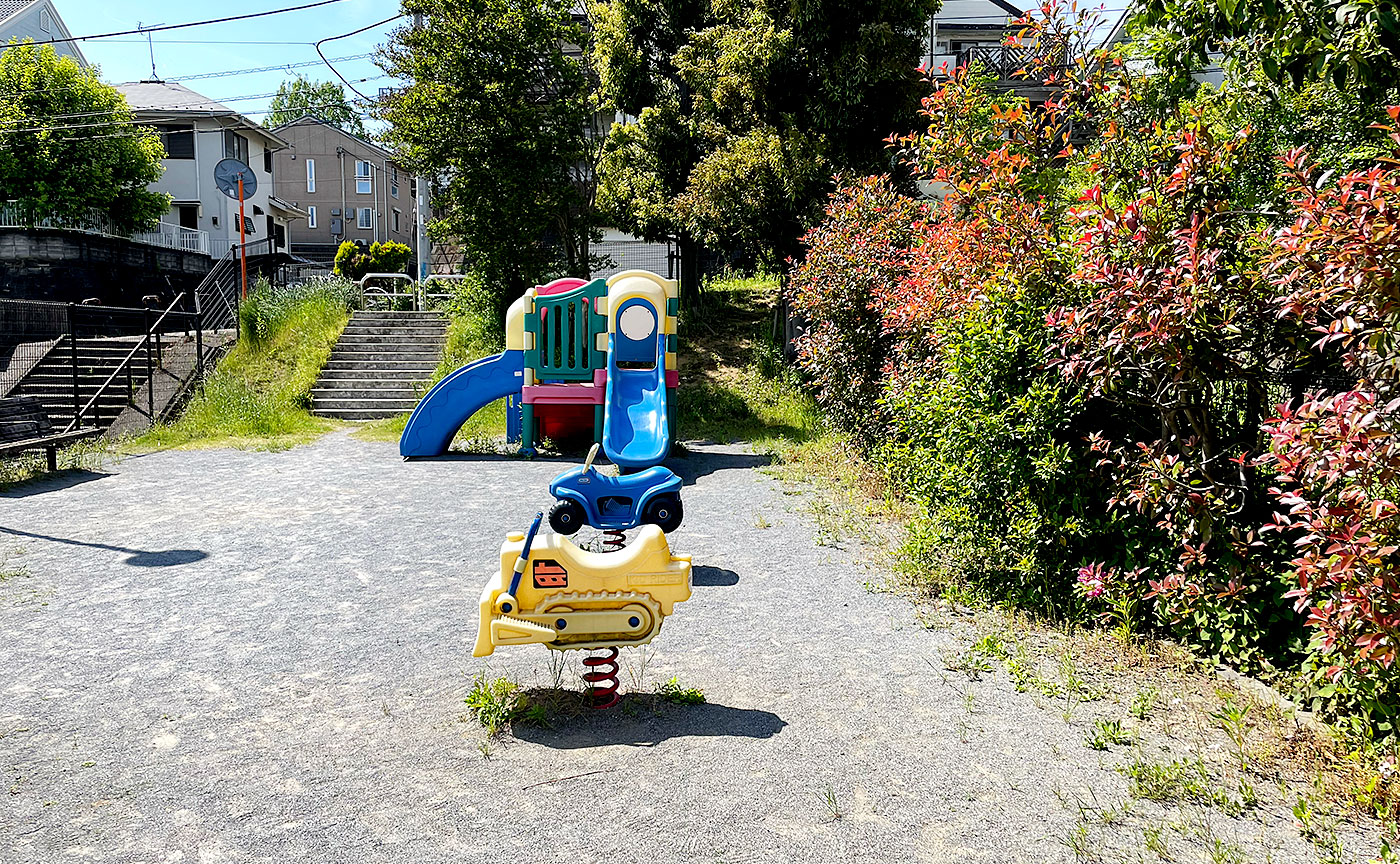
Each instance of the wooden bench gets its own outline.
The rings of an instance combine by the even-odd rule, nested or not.
[[[69,431],[55,431],[46,411],[40,401],[33,397],[0,398],[0,456],[16,452],[40,449],[47,450],[47,464],[50,471],[57,471],[56,449],[66,443],[100,435],[102,430],[92,427],[82,427]]]

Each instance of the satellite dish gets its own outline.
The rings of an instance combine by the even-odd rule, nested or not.
[[[239,179],[242,178],[242,194],[245,199],[255,194],[257,187],[257,180],[253,171],[243,161],[233,158],[225,158],[216,164],[214,171],[214,178],[216,186],[223,194],[235,200],[240,198]]]

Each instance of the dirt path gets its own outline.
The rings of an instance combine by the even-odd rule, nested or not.
[[[623,689],[644,690],[670,678],[705,691],[707,705],[650,707],[640,699],[547,729],[527,728],[488,743],[462,704],[473,676],[484,671],[549,686],[549,652],[535,645],[501,650],[487,662],[471,658],[476,596],[503,536],[547,504],[546,484],[560,464],[487,458],[401,463],[393,446],[335,436],[284,453],[170,452],[130,459],[99,474],[74,474],[0,494],[0,655],[1,861],[716,862],[1160,860],[1147,837],[1160,825],[1174,860],[1205,860],[1213,842],[1241,861],[1318,861],[1318,852],[1297,835],[1284,802],[1268,800],[1235,819],[1210,806],[1132,800],[1119,767],[1135,752],[1166,758],[1180,745],[1157,737],[1102,753],[1085,747],[1085,720],[1067,722],[1004,677],[949,675],[946,658],[966,646],[947,630],[925,629],[906,600],[865,588],[877,576],[842,551],[817,545],[799,493],[756,469],[766,460],[735,447],[709,447],[673,464],[686,478],[686,521],[672,543],[697,563],[695,595],[666,624],[650,652],[625,653]]]

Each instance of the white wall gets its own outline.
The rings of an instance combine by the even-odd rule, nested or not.
[[[223,126],[217,118],[200,118],[195,120],[195,159],[163,159],[166,170],[159,181],[150,185],[150,189],[170,195],[177,202],[201,202],[198,229],[208,232],[210,254],[217,258],[238,241],[238,202],[220,193],[214,182],[213,169],[224,156]],[[248,139],[248,161],[257,179],[257,190],[253,195],[245,197],[244,214],[253,221],[256,231],[247,238],[251,242],[268,237],[266,216],[271,214],[268,199],[272,191],[272,176],[264,170],[264,151],[266,143],[257,132],[245,128],[234,130]],[[179,224],[178,214],[172,204],[172,211],[162,220],[172,224]],[[254,206],[260,207],[264,213],[254,215]],[[159,116],[167,120],[174,115],[167,113]]]
[[[68,37],[72,35],[58,17],[56,10],[48,0],[33,4],[0,25],[0,45],[6,44],[13,39],[23,40],[29,39],[39,42],[57,38]],[[62,42],[51,45],[60,56],[68,56],[78,61],[81,66],[88,66],[85,59],[73,42]],[[41,10],[48,10],[50,29],[46,32],[41,27]]]

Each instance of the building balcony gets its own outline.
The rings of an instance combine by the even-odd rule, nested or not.
[[[92,234],[171,249],[209,255],[208,232],[160,222],[151,230],[138,232],[119,231],[108,216],[95,209],[77,217],[39,216],[14,201],[0,203],[0,228],[44,229]]]

